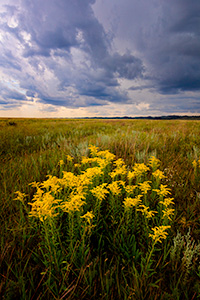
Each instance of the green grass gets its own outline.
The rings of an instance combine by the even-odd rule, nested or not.
[[[200,298],[200,284],[199,249],[200,223],[199,219],[200,207],[200,164],[195,171],[192,162],[200,159],[200,121],[166,120],[103,120],[49,119],[0,119],[0,153],[1,157],[0,190],[1,245],[0,258],[0,295],[2,299],[196,299]],[[160,168],[166,176],[162,183],[171,189],[175,210],[168,237],[161,243],[153,244],[148,235],[150,229],[140,215],[133,211],[129,218],[123,216],[123,195],[117,198],[107,195],[96,212],[94,222],[95,226],[91,234],[85,235],[84,226],[77,214],[72,218],[60,211],[59,216],[51,221],[42,222],[38,219],[29,217],[31,206],[27,203],[31,202],[36,191],[29,183],[34,182],[44,182],[49,174],[62,179],[62,171],[58,161],[64,160],[63,170],[79,174],[80,170],[74,167],[74,163],[80,163],[82,156],[91,156],[88,147],[91,143],[101,150],[107,150],[116,155],[116,159],[123,158],[129,171],[136,163],[147,163],[152,154],[162,162]],[[91,192],[87,192],[87,205],[82,212],[82,216],[88,210],[94,210],[95,206]],[[19,201],[14,201],[16,190],[27,194],[24,205]],[[109,183],[109,169],[95,186],[105,182]],[[149,205],[154,209],[153,195],[149,194]],[[160,220],[157,215],[149,225],[155,225]],[[67,154],[74,158],[73,163],[67,162]],[[67,194],[60,194],[64,198]]]

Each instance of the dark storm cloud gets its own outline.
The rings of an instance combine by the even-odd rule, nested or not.
[[[111,87],[111,88],[106,86],[106,85],[99,84],[99,86],[97,82],[94,86],[91,82],[90,84],[83,86],[79,89],[80,95],[82,95],[97,98],[95,99],[99,99],[106,100],[112,102],[125,102],[129,99],[126,92],[119,92],[115,89]]]
[[[26,100],[26,96],[23,94],[15,90],[7,90],[3,95],[3,97],[7,99],[18,100]]]
[[[144,70],[144,68],[141,60],[128,53],[123,55],[117,54],[119,53],[114,53],[113,55],[109,57],[109,56],[104,60],[104,64],[106,68],[115,73],[116,72],[118,76],[119,77],[129,79],[134,79],[138,77],[142,77],[142,74]]]
[[[81,47],[88,52],[95,58],[101,58],[107,54],[107,47],[109,42],[106,37],[103,27],[94,16],[90,5],[95,1],[83,0],[70,0],[66,1],[62,0],[57,1],[53,0],[44,1],[38,0],[22,0],[20,9],[12,7],[12,10],[7,6],[9,13],[15,15],[19,23],[16,28],[9,28],[7,25],[7,30],[14,34],[22,42],[23,38],[20,33],[24,31],[30,34],[31,38],[31,45],[28,43],[24,43],[25,48],[24,52],[24,56],[27,57],[34,55],[38,55],[51,56],[51,50],[58,49],[63,49],[66,51],[70,51],[71,47]],[[82,35],[83,39],[79,40],[78,36],[79,30]]]
[[[35,92],[31,91],[27,91],[26,94],[26,96],[30,97],[34,97],[35,96]]]
[[[195,1],[178,0],[174,1],[170,0],[171,1],[162,1],[162,4],[160,8],[160,14],[157,20],[154,24],[155,32],[151,29],[144,31],[143,42],[146,46],[145,55],[146,59],[150,63],[153,77],[155,77],[156,85],[161,93],[177,93],[181,91],[193,91],[200,90],[200,13],[200,1],[193,0]],[[145,44],[144,38],[148,39]]]
[[[170,0],[166,1],[162,0],[155,0],[145,1],[147,0],[136,1],[128,0],[123,2],[118,0],[110,8],[110,12],[114,12],[116,17],[114,25],[116,29],[116,35],[119,45],[124,45],[128,40],[129,49],[137,50],[146,68],[146,73],[144,78],[152,81],[152,85],[158,93],[175,94],[186,91],[195,91],[200,90],[200,84],[199,80],[200,76],[200,0]],[[107,17],[112,15],[108,13],[105,18],[101,15],[102,20],[105,22]]]
[[[111,47],[112,41],[100,23],[95,16],[91,6],[96,1],[84,0],[70,0],[66,1],[62,0],[57,1],[53,0],[44,1],[40,0],[29,0],[15,1],[10,0],[10,5],[4,5],[4,22],[0,25],[4,32],[13,37],[13,41],[17,41],[21,47],[17,54],[6,47],[4,50],[4,56],[1,61],[4,68],[16,69],[12,76],[17,77],[20,82],[20,87],[28,89],[26,95],[30,97],[37,94],[41,101],[55,105],[72,106],[85,106],[88,100],[83,100],[78,103],[73,101],[73,97],[62,94],[71,86],[74,88],[76,97],[77,95],[94,98],[91,103],[99,103],[100,99],[104,105],[106,100],[113,102],[121,102],[125,103],[128,99],[128,94],[124,91],[118,90],[119,84],[117,78],[133,79],[142,76],[143,68],[141,60],[135,57],[128,52],[125,54],[111,53]],[[54,77],[57,84],[56,91],[46,91],[42,80],[38,83],[37,78],[47,76],[47,87],[50,71]],[[81,61],[77,64],[74,64],[74,49],[80,52]],[[20,58],[24,58],[23,63],[20,64]],[[29,85],[33,86],[29,93]],[[63,61],[59,63],[59,59],[63,59]],[[23,70],[23,74],[18,72]],[[8,74],[8,70],[4,71]]]
[[[112,0],[108,1],[90,0],[1,0],[0,11],[0,64],[3,76],[8,82],[13,80],[17,82],[16,87],[12,87],[5,83],[2,84],[0,100],[7,101],[29,101],[34,99],[42,103],[56,106],[75,107],[83,107],[97,105],[105,105],[111,102],[118,103],[135,103],[138,95],[149,95],[151,99],[138,99],[137,103],[149,104],[152,110],[158,107],[164,110],[165,104],[159,105],[159,98],[153,95],[164,97],[175,95],[173,102],[169,102],[170,109],[175,109],[175,105],[181,111],[189,108],[187,101],[191,102],[191,106],[194,111],[199,111],[198,96],[195,101],[189,94],[184,98],[186,93],[200,93],[200,0],[148,0]],[[182,101],[177,97],[182,96]]]
[[[0,92],[1,90],[0,97],[0,102],[1,108],[3,111],[6,110],[10,110],[19,108],[21,106],[21,102],[23,101],[27,101],[26,96],[15,89],[14,89],[7,87],[5,87],[0,81]]]
[[[154,87],[151,85],[142,85],[140,86],[132,86],[128,89],[134,91],[141,91],[146,89],[150,89]]]

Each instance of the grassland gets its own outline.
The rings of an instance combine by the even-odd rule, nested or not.
[[[0,262],[0,295],[2,299],[188,299],[200,299],[200,246],[199,242],[200,228],[200,122],[186,120],[104,120],[50,119],[0,119],[0,197],[1,239]],[[41,201],[54,204],[49,206],[49,213],[39,214],[37,208],[33,209],[39,198],[39,192],[43,189]],[[152,155],[160,161],[157,167],[165,177],[158,180],[152,175],[155,170],[149,166]],[[173,205],[169,206],[171,213],[167,218],[163,217],[164,206],[159,206],[167,197],[171,197]],[[143,164],[149,169],[140,176],[129,179],[138,164]],[[71,209],[66,205],[74,195],[79,196],[77,209]],[[83,182],[81,175],[90,171],[100,172],[98,176],[92,174],[87,184]],[[160,234],[160,240],[156,238],[155,227],[167,226],[165,235]],[[112,159],[107,159],[106,152],[101,156],[98,152],[107,150],[116,156]],[[143,199],[139,204],[126,205],[128,199]],[[142,210],[141,203],[153,213],[149,218]],[[141,184],[148,181],[150,185],[146,192],[142,191]],[[111,189],[111,184],[117,182],[119,193]],[[137,186],[132,194],[127,192],[129,186]],[[100,171],[99,167],[106,160],[107,164]],[[164,193],[159,195],[162,186],[166,187]],[[90,147],[89,144],[98,147],[97,151]],[[73,178],[67,186],[69,175]],[[54,178],[54,185],[47,180]]]

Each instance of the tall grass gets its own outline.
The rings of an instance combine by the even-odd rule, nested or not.
[[[1,163],[0,185],[1,217],[0,292],[3,299],[162,299],[198,299],[200,289],[199,246],[198,242],[200,230],[199,224],[200,174],[200,123],[195,121],[115,120],[74,120],[0,119],[0,145]],[[160,178],[152,175],[155,171],[150,164],[152,155],[160,161]],[[148,168],[140,178],[134,175],[139,165]],[[38,213],[37,207],[41,207],[43,202],[49,203],[48,209]],[[115,155],[109,161],[106,150]],[[82,184],[83,176],[87,177],[88,183]],[[169,195],[159,194],[159,191],[169,191]],[[166,205],[167,198],[172,199],[170,206]],[[69,202],[76,209],[70,211]],[[93,170],[94,175],[85,176]],[[94,145],[100,148],[93,148],[88,145]],[[38,199],[43,201],[37,206]]]

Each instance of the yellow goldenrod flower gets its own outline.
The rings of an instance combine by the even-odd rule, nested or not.
[[[60,206],[63,211],[69,213],[75,212],[76,211],[80,211],[81,208],[86,202],[82,200],[85,200],[85,196],[82,194],[75,194],[72,192],[68,200],[63,202],[62,202]]]
[[[195,159],[192,163],[192,164],[195,170],[197,167],[197,161]]]
[[[54,217],[58,214],[54,212],[59,206],[58,204],[61,200],[56,199],[52,196],[50,192],[48,192],[41,194],[41,192],[40,190],[37,196],[36,194],[34,198],[33,196],[33,200],[36,200],[32,203],[27,203],[30,204],[32,207],[31,211],[29,214],[30,217],[37,217],[42,221],[43,221],[49,217]]]
[[[151,187],[149,183],[151,183],[151,181],[145,181],[142,183],[138,183],[139,187],[139,188],[142,192],[143,194],[147,194],[148,191],[151,190]]]
[[[200,160],[199,158],[198,163],[199,169],[200,167]]]
[[[95,216],[92,211],[88,212],[84,215],[80,217],[84,219],[85,219],[85,220],[90,226],[91,222]]]
[[[162,242],[162,239],[166,239],[166,238],[168,234],[167,232],[164,232],[168,229],[172,227],[170,226],[162,226],[164,225],[158,227],[157,225],[155,228],[152,228],[153,232],[153,234],[149,234],[149,238],[150,237],[153,239],[154,243],[161,242]]]
[[[88,164],[97,163],[98,162],[98,158],[96,157],[89,158],[84,156],[83,155],[81,162],[83,164]]]
[[[67,156],[67,161],[72,162],[74,158],[72,156],[68,155]]]
[[[167,188],[167,185],[162,185],[161,183],[160,188],[161,189],[153,189],[153,191],[157,192],[158,195],[161,196],[165,197],[166,196],[169,194],[171,194],[170,189],[171,188]]]
[[[114,165],[117,167],[115,168],[120,168],[125,165],[125,162],[120,158],[118,159],[114,162]]]
[[[121,193],[121,189],[118,185],[118,181],[115,181],[110,184],[108,186],[109,189],[113,195],[119,195]]]
[[[172,215],[173,217],[174,211],[175,209],[166,208],[166,210],[162,210],[163,214],[163,217],[161,218],[167,218],[168,220],[172,220],[171,217]]]
[[[17,200],[23,203],[24,203],[24,199],[27,195],[24,193],[20,193],[22,192],[18,191],[14,193],[16,194],[16,198],[12,199],[14,200]]]
[[[88,174],[84,173],[78,176],[78,182],[79,186],[85,187],[84,188],[89,186],[92,182],[92,177],[88,176]]]
[[[109,152],[109,150],[105,150],[103,151],[99,151],[97,154],[98,157],[105,158],[106,161],[110,162],[114,160],[115,159],[115,155]]]
[[[166,207],[167,207],[172,204],[174,204],[173,200],[175,199],[173,198],[164,198],[166,199],[160,201],[158,202],[162,204]]]
[[[81,166],[81,164],[77,163],[73,165],[75,166],[73,167],[80,168]]]
[[[119,180],[115,182],[119,182],[117,183],[123,187],[125,187],[125,182],[122,180]]]
[[[73,188],[77,186],[78,184],[78,177],[71,172],[69,172],[63,171],[62,174],[63,172],[63,177],[60,181],[61,184],[66,187]]]
[[[138,186],[136,185],[127,185],[125,188],[127,195],[133,194],[136,188],[138,188]]]
[[[98,151],[98,147],[97,147],[94,145],[89,145],[88,149],[89,149],[92,156],[96,156]]]
[[[153,177],[155,177],[157,179],[161,180],[166,177],[163,172],[158,169],[156,171],[152,173]]]
[[[59,165],[61,166],[65,164],[63,160],[60,160],[58,164]]]
[[[78,177],[82,183],[82,184],[87,185],[89,185],[92,181],[93,180],[98,177],[99,177],[104,174],[103,173],[102,169],[99,167],[95,167],[91,168],[88,168],[80,175]]]
[[[124,165],[120,167],[118,167],[113,171],[110,173],[111,178],[113,179],[118,176],[121,176],[126,175],[127,171],[126,170],[126,166]]]
[[[134,198],[130,198],[130,197],[125,198],[123,202],[125,207],[125,209],[129,209],[129,208],[137,206],[140,202],[141,204],[141,199],[139,199],[143,196],[142,195],[138,195]]]
[[[129,171],[127,175],[127,179],[130,181],[136,177],[136,176],[135,172],[131,171]]]
[[[84,189],[85,191],[85,186],[80,184],[80,185],[77,186],[75,192],[76,190],[76,194],[80,194],[81,196],[81,194],[85,195]]]
[[[155,214],[159,212],[155,211],[149,211],[149,207],[148,207],[144,205],[140,205],[138,209],[137,210],[137,211],[141,211],[144,216],[145,214],[146,218],[149,218],[154,217]]]
[[[83,156],[81,162],[82,164],[86,164],[90,162],[91,161],[90,158]]]
[[[104,187],[108,184],[104,183],[92,189],[91,192],[99,201],[102,201],[109,192],[108,191],[108,190]]]
[[[36,193],[34,195],[32,200],[34,201],[41,200],[42,196],[43,196],[44,192],[41,188],[38,187]]]
[[[103,169],[109,164],[109,161],[105,160],[107,159],[97,158],[97,162],[100,168]]]
[[[130,174],[133,176],[134,175],[134,177],[138,178],[142,176],[142,175],[146,173],[150,170],[149,167],[148,167],[143,163],[136,163],[133,168],[133,172],[132,172],[133,174]]]
[[[29,185],[35,188],[39,188],[40,184],[40,182],[31,182],[33,183],[29,183]]]
[[[156,156],[151,156],[149,160],[149,161],[148,165],[154,170],[156,170],[160,164],[160,160],[155,157]]]
[[[50,187],[51,189],[51,191],[54,192],[59,191],[61,188],[60,183],[60,179],[55,176],[50,175],[46,176],[49,178],[47,180],[42,182],[40,185],[40,187],[45,188],[48,190]]]

